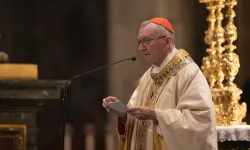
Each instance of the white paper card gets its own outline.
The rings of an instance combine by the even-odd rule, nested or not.
[[[128,108],[128,106],[119,101],[117,102],[108,102],[107,105],[108,106],[117,111],[121,113],[126,113],[126,111]]]

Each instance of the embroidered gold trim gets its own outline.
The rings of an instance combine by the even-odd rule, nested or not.
[[[190,62],[193,62],[192,58],[190,56],[185,50],[181,49],[175,57],[171,60],[167,66],[162,69],[158,74],[152,73],[153,68],[151,68],[151,78],[157,83],[161,82],[166,78],[168,78],[175,74],[183,67]]]
[[[152,69],[154,68],[151,68],[151,77],[153,80],[153,82],[150,88],[149,93],[147,100],[144,104],[145,107],[154,108],[162,91],[166,84],[169,78],[175,74],[185,66],[189,63],[193,61],[191,57],[189,55],[185,50],[180,50],[176,56],[169,62],[169,64],[164,67],[160,73],[156,74],[152,73]],[[138,127],[136,135],[136,150],[145,150],[147,141],[146,139],[147,135],[148,126],[150,122],[150,120],[139,120],[138,123]]]

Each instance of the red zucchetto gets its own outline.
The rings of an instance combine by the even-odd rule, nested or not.
[[[165,18],[156,17],[158,18],[153,18],[149,20],[150,22],[155,23],[164,27],[170,31],[170,32],[174,34],[174,30],[170,22]]]

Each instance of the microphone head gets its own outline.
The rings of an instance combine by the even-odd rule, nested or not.
[[[131,60],[134,61],[136,60],[136,57],[132,57]]]

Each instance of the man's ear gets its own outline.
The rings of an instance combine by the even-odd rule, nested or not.
[[[166,37],[165,42],[166,46],[169,47],[171,46],[172,42],[172,38],[170,37]]]

